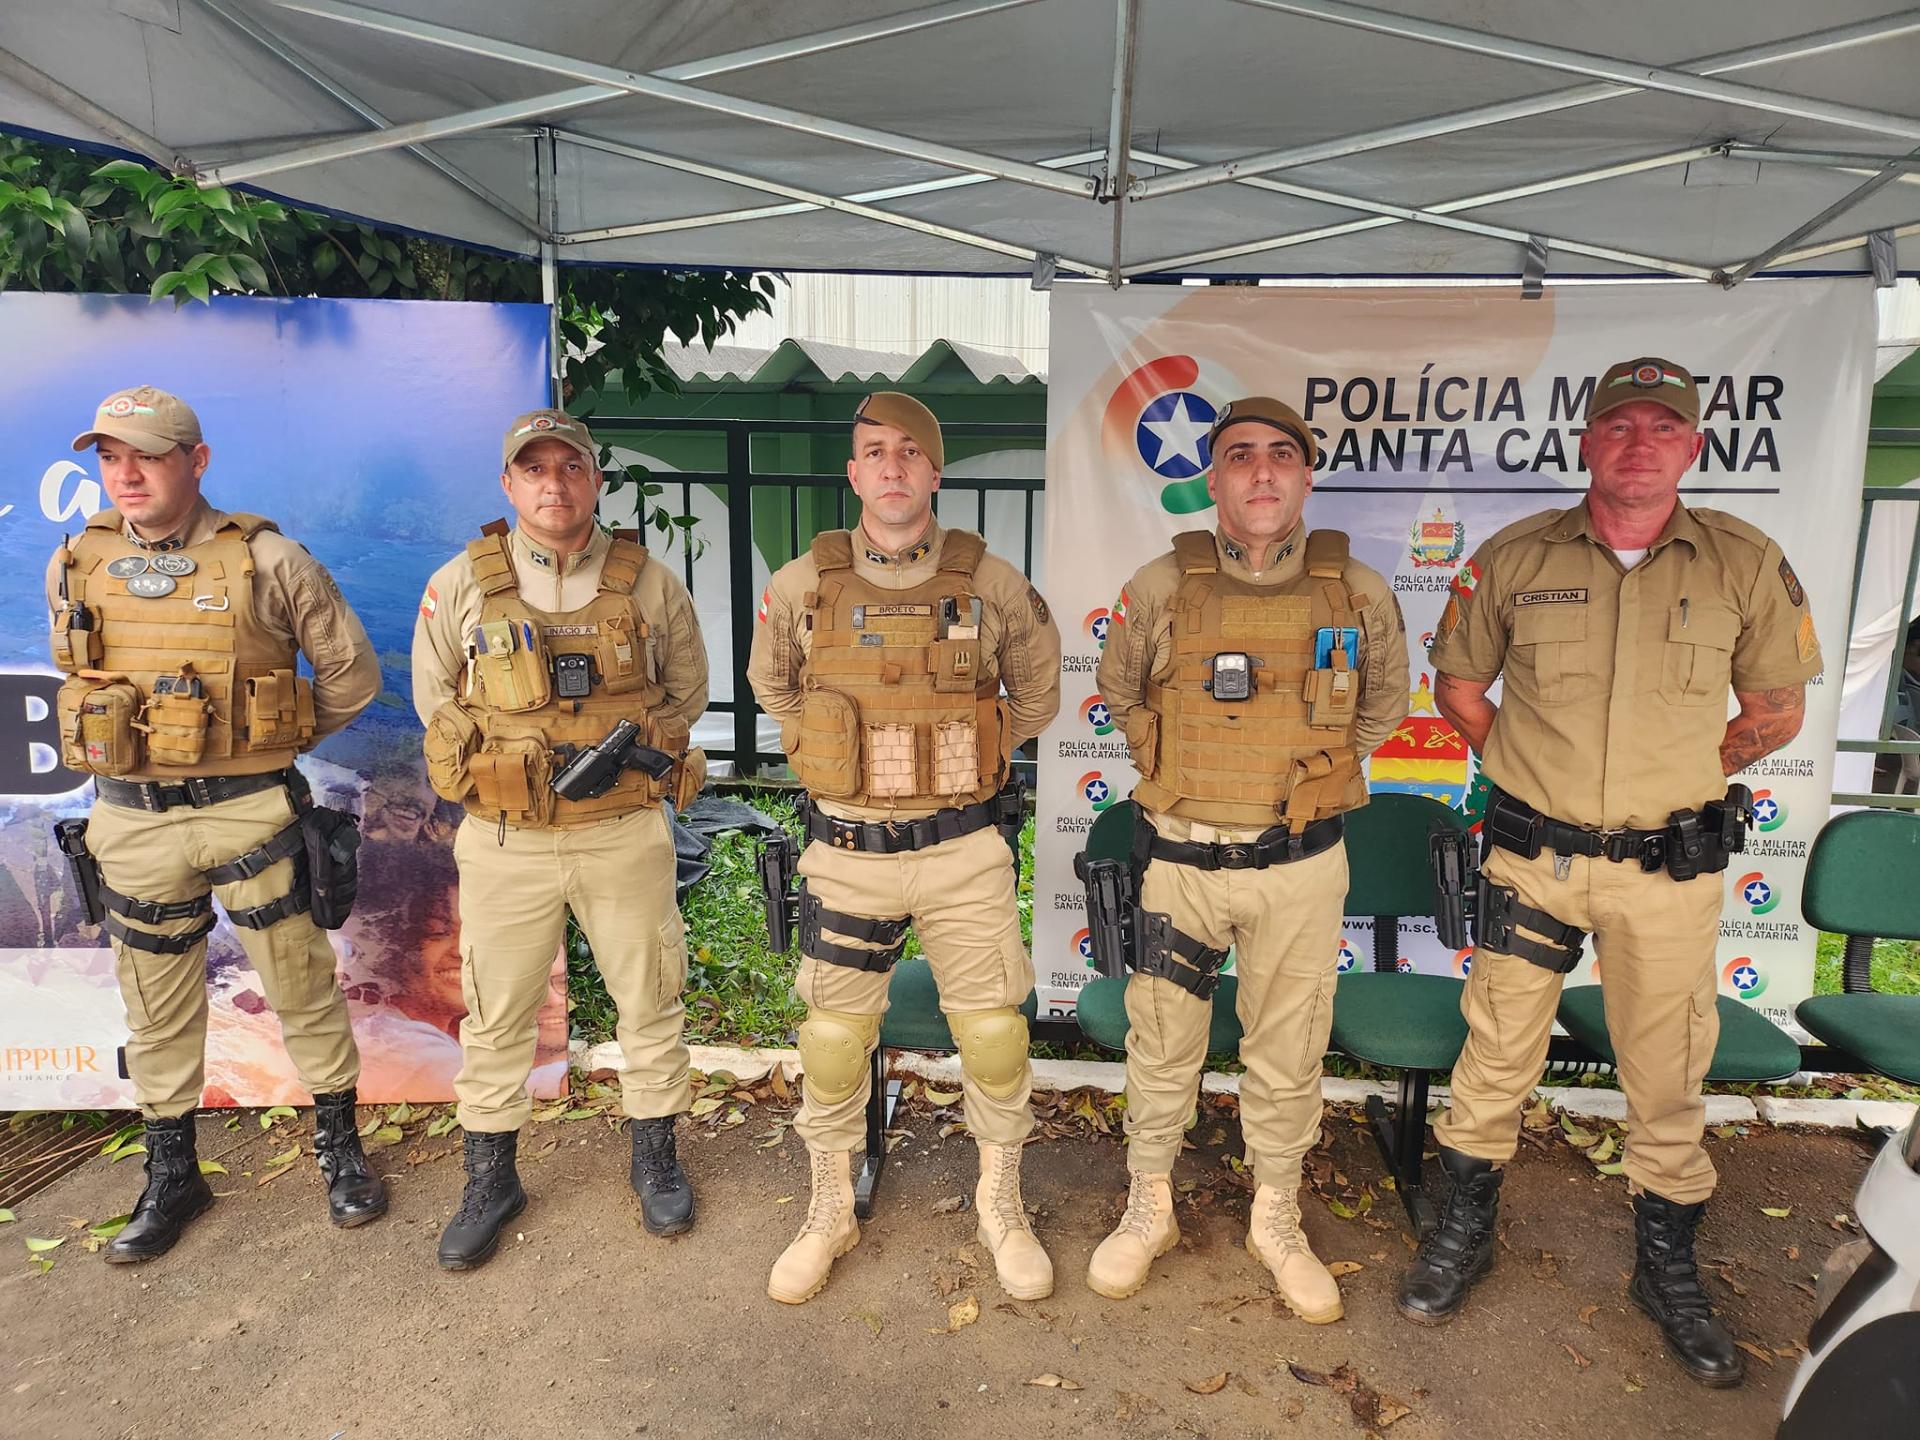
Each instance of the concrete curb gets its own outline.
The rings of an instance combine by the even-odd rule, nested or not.
[[[1916,1105],[1885,1101],[1710,1095],[1706,1097],[1706,1123],[1710,1126],[1760,1122],[1801,1127],[1851,1129],[1862,1125],[1904,1127],[1916,1114]],[[691,1045],[692,1067],[705,1073],[725,1070],[747,1084],[764,1078],[777,1063],[789,1081],[801,1071],[799,1051],[788,1048],[747,1049],[738,1047]],[[1124,1066],[1117,1062],[1034,1060],[1034,1088],[1055,1091],[1089,1088],[1113,1095],[1124,1091]],[[1626,1118],[1626,1096],[1619,1090],[1565,1087],[1540,1087],[1535,1091],[1556,1109],[1572,1116],[1620,1121]],[[891,1070],[958,1089],[962,1074],[957,1056],[894,1051]],[[1322,1078],[1323,1097],[1330,1103],[1361,1104],[1371,1095],[1392,1102],[1396,1097],[1395,1086],[1330,1076]],[[586,1070],[623,1068],[617,1041],[590,1046],[578,1041],[571,1047],[573,1064]],[[1201,1076],[1204,1094],[1239,1094],[1240,1076],[1208,1071]],[[1447,1088],[1435,1085],[1430,1093],[1436,1103],[1447,1098]]]

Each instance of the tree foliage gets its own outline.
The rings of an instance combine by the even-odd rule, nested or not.
[[[0,134],[0,289],[139,294],[186,303],[219,294],[519,302],[542,299],[537,262],[344,220],[222,187],[201,189],[191,180],[128,159],[106,161],[59,146]],[[743,316],[765,310],[775,289],[772,277],[734,270],[676,272],[595,266],[561,268],[557,310],[560,341],[567,355],[566,390],[569,405],[586,415],[612,390],[634,401],[655,390],[677,392],[678,382],[662,356],[666,342],[715,344]],[[641,466],[614,466],[607,451],[608,487],[638,486],[647,523],[667,535],[690,533],[693,517],[672,515],[654,500],[661,492]]]

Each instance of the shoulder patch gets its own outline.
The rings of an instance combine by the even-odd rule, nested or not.
[[[1802,615],[1795,633],[1796,654],[1801,663],[1806,663],[1812,660],[1819,650],[1811,613]]]
[[[1797,608],[1803,606],[1805,601],[1804,590],[1786,557],[1783,554],[1778,567],[1780,576],[1790,602]],[[1803,660],[1808,657],[1802,655]]]
[[[1446,641],[1457,628],[1462,618],[1458,595],[1450,594],[1435,630],[1432,643],[1437,644]]]
[[[426,588],[420,601],[419,614],[424,618],[431,620],[436,616],[439,599],[437,589],[430,583]]]
[[[771,584],[769,583],[760,598],[756,614],[758,623],[764,623],[768,620],[771,600]]]
[[[1481,573],[1476,560],[1470,560],[1455,574],[1451,587],[1453,594],[1461,600],[1471,599],[1476,590],[1481,578]]]
[[[1028,598],[1037,619],[1044,624],[1050,620],[1050,611],[1045,601],[1036,588],[1029,584],[1028,591]]]

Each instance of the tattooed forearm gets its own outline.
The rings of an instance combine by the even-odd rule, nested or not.
[[[1734,692],[1741,710],[1728,724],[1720,748],[1723,773],[1731,776],[1785,745],[1798,734],[1804,718],[1805,702],[1803,686],[1788,686],[1760,692]]]

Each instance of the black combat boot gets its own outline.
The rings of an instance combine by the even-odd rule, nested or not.
[[[1432,1326],[1447,1322],[1459,1311],[1471,1286],[1492,1268],[1498,1195],[1504,1173],[1488,1162],[1442,1146],[1438,1155],[1451,1183],[1439,1224],[1422,1242],[1415,1260],[1403,1276],[1397,1302],[1400,1313],[1414,1322]]]
[[[341,1092],[315,1095],[314,1153],[327,1187],[330,1219],[335,1226],[354,1227],[385,1215],[389,1204],[383,1181],[372,1173],[356,1129],[356,1091],[351,1088]]]
[[[1695,1235],[1706,1205],[1681,1205],[1648,1191],[1635,1196],[1636,1263],[1629,1290],[1630,1297],[1659,1324],[1668,1347],[1691,1377],[1715,1389],[1740,1385],[1744,1375],[1744,1363],[1727,1329],[1713,1316],[1707,1295],[1699,1280],[1694,1251]]]
[[[152,1259],[167,1252],[179,1239],[187,1224],[211,1205],[214,1197],[198,1166],[193,1111],[179,1117],[147,1120],[145,1132],[147,1182],[126,1226],[107,1244],[103,1257],[110,1263],[130,1263]]]
[[[478,1267],[491,1257],[497,1246],[501,1228],[524,1210],[527,1198],[516,1171],[517,1131],[490,1133],[466,1131],[464,1138],[464,1162],[468,1178],[459,1208],[441,1236],[437,1258],[442,1269],[461,1270]]]
[[[675,1144],[675,1116],[630,1120],[631,1144],[630,1182],[641,1202],[643,1224],[649,1233],[662,1236],[676,1235],[690,1229],[695,1219],[695,1199],[693,1189],[678,1161]]]

